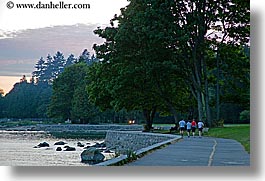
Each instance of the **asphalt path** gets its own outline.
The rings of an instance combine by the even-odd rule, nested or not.
[[[141,158],[140,158],[133,162],[127,164],[126,166],[250,166],[250,155],[245,151],[243,146],[238,142],[234,140],[218,138],[204,137],[198,138],[200,137],[185,137],[179,141],[169,145],[163,148],[150,153]]]

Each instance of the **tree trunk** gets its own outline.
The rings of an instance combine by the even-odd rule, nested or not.
[[[202,65],[204,75],[204,79],[205,91],[204,89],[205,97],[205,104],[206,118],[206,122],[209,127],[213,126],[212,125],[212,123],[211,112],[209,102],[209,90],[208,85],[207,68],[204,58],[202,60],[203,67]]]
[[[216,62],[217,66],[217,74],[216,89],[216,120],[218,121],[220,118],[220,83],[219,85],[220,77],[220,72],[219,57],[219,52],[217,52]]]
[[[153,121],[155,116],[156,110],[156,106],[154,106],[153,108],[152,106],[151,117],[150,115],[151,123],[151,129],[152,127]]]
[[[212,126],[212,122],[211,113],[209,102],[209,97],[208,86],[207,89],[205,91],[205,102],[206,116],[206,122],[208,127],[211,127]]]
[[[152,128],[153,121],[156,111],[156,107],[155,106],[151,108],[153,109],[144,109],[143,112],[144,118],[145,116],[146,124],[145,131],[150,131]]]
[[[168,107],[171,113],[173,114],[175,123],[178,123],[178,118],[177,111],[176,110],[170,102],[168,102]]]
[[[197,91],[197,98],[198,112],[198,121],[203,119],[203,106],[202,99],[202,95],[200,91]]]

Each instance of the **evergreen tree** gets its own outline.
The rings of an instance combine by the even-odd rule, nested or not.
[[[95,56],[94,53],[91,57],[91,60],[92,64],[99,61]]]
[[[52,76],[52,80],[56,79],[60,73],[61,74],[64,71],[65,61],[63,53],[62,53],[58,51],[57,52],[53,58],[52,65],[52,71],[53,69]]]
[[[40,109],[40,107],[45,106],[47,107],[47,104],[49,104],[49,100],[51,92],[51,86],[44,84],[40,84],[36,85],[31,83],[24,82],[18,83],[16,83],[13,88],[5,97],[5,104],[4,108],[5,116],[9,118],[17,118],[21,119],[26,118],[43,118],[47,117],[46,112],[44,109]],[[46,88],[42,85],[47,85]]]
[[[66,65],[66,59],[65,61],[64,56],[61,52],[57,51],[57,52],[53,57],[49,54],[48,53],[47,59],[44,65],[45,65],[45,67],[43,75],[39,78],[39,82],[45,82],[49,84],[53,84],[52,83],[58,76],[58,75],[64,71],[65,63]]]
[[[90,54],[87,49],[84,49],[84,50],[80,56],[79,57],[78,62],[83,62],[87,64],[88,65],[90,65],[92,63],[90,58]]]
[[[45,64],[45,68],[43,76],[39,78],[39,82],[44,82],[50,84],[52,83],[53,71],[53,59],[51,55],[49,54],[48,53]]]
[[[20,83],[27,83],[27,80],[25,75],[24,74],[20,80]]]
[[[42,56],[38,61],[35,66],[35,70],[36,69],[32,74],[37,80],[38,78],[38,81],[42,81],[42,78],[44,74],[46,68],[44,59]]]
[[[70,54],[66,61],[65,66],[66,67],[67,67],[74,64],[77,60],[73,54]]]

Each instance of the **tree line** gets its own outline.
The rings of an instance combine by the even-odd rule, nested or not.
[[[96,106],[89,101],[88,94],[86,90],[86,76],[88,76],[88,68],[94,63],[98,61],[96,57],[90,54],[86,48],[77,59],[72,53],[66,60],[64,57],[63,53],[59,51],[53,56],[47,55],[46,61],[42,56],[37,62],[35,66],[35,71],[32,72],[32,76],[28,81],[25,75],[23,75],[19,82],[15,84],[12,90],[4,96],[3,90],[0,91],[0,118],[19,119],[30,119],[34,120],[51,119],[56,122],[64,122],[69,119],[74,123],[82,123],[80,124],[91,123],[95,124],[102,123],[124,123],[129,119],[136,119],[141,120],[141,113],[138,111],[129,111],[123,110],[116,112],[112,109],[109,109],[103,112],[99,110]]]
[[[19,100],[13,94],[23,85],[39,86],[43,85],[47,86],[47,93],[39,93],[48,95],[41,105],[40,112],[46,116],[63,120],[72,119],[79,123],[101,122],[99,120],[108,120],[119,115],[122,120],[132,118],[145,119],[146,129],[150,130],[154,120],[158,116],[171,116],[176,123],[181,118],[203,120],[209,126],[214,126],[223,120],[229,122],[241,119],[249,120],[250,100],[250,48],[249,44],[250,24],[250,6],[248,1],[230,0],[220,0],[176,1],[166,0],[162,1],[152,0],[130,0],[129,5],[121,9],[121,14],[114,16],[108,27],[95,29],[94,33],[105,40],[104,44],[92,46],[97,54],[91,56],[86,49],[77,59],[71,54],[66,60],[59,51],[53,57],[48,55],[46,59],[40,58],[35,67],[36,68],[29,83],[22,80],[10,93],[5,96],[3,100]],[[36,110],[36,106],[27,110]]]

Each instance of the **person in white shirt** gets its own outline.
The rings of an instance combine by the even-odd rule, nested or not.
[[[186,124],[187,128],[187,132],[188,138],[190,137],[191,127],[191,122],[189,120]]]
[[[180,134],[183,139],[183,136],[185,128],[186,122],[182,119],[180,122],[179,120],[179,124]]]
[[[202,135],[202,131],[204,126],[204,123],[200,120],[198,123],[199,137],[203,136]]]

